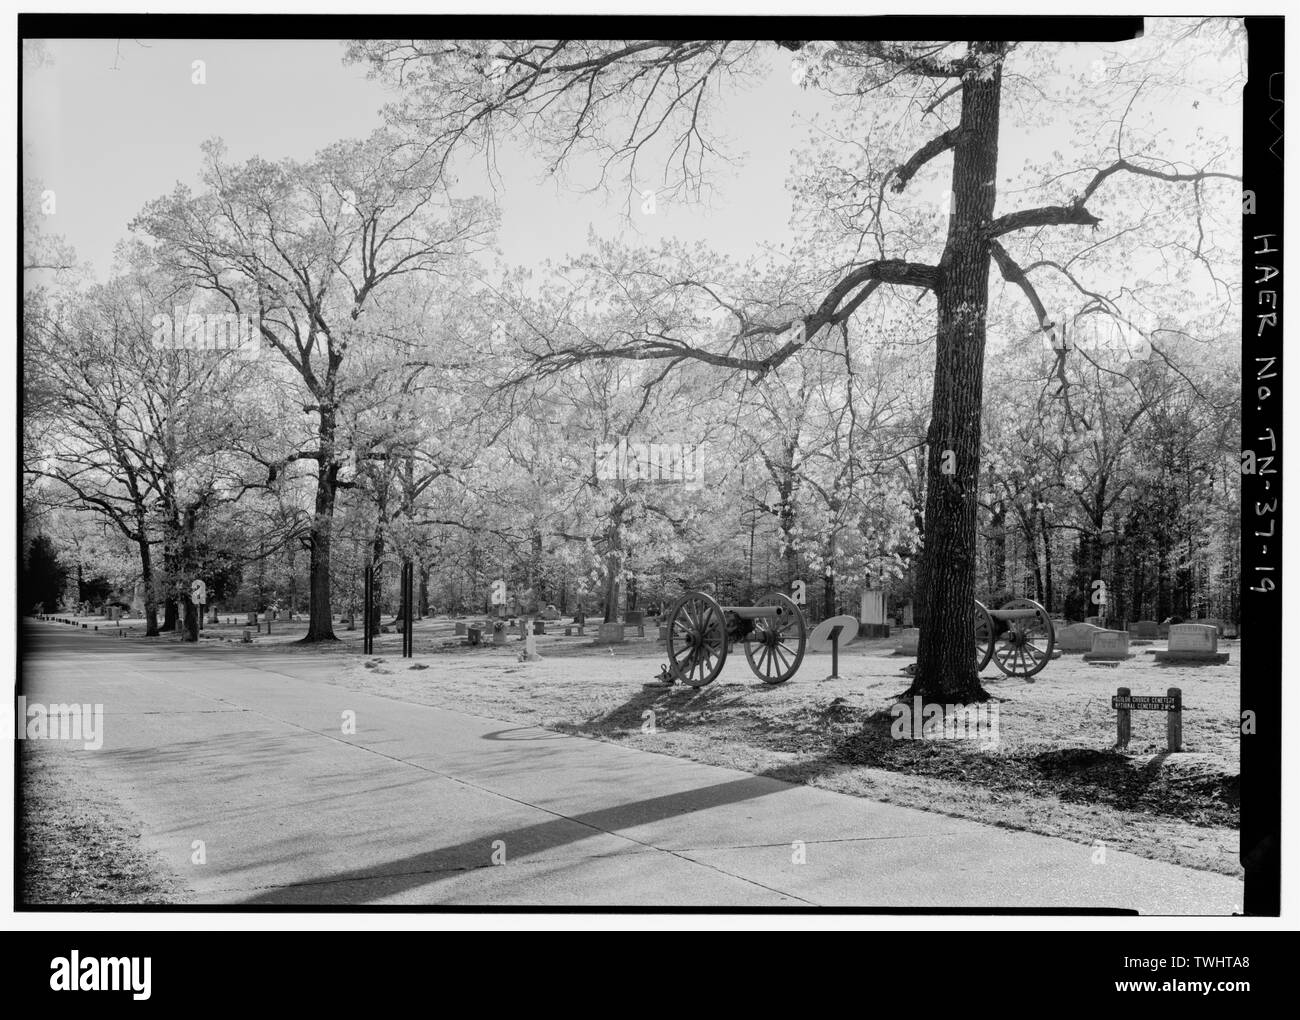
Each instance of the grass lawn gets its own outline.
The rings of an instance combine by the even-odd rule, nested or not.
[[[180,880],[173,876],[163,860],[140,847],[140,828],[119,801],[95,782],[92,770],[84,766],[78,752],[60,741],[24,740],[21,744],[22,841],[19,864],[21,885],[16,898],[20,905],[56,905],[61,906],[184,903],[188,897]]]

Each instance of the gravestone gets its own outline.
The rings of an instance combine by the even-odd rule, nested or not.
[[[1158,625],[1156,621],[1152,620],[1141,620],[1129,625],[1128,629],[1131,637],[1143,640],[1154,640],[1158,638]]]
[[[899,656],[909,656],[914,657],[918,654],[919,640],[919,628],[905,628],[899,632],[893,655]]]
[[[493,645],[502,645],[506,644],[507,638],[507,632],[505,628],[499,629],[493,629]]]
[[[463,622],[457,622],[455,625],[455,636],[461,636],[467,634],[467,625]]]
[[[644,613],[641,611],[629,611],[625,613],[625,625],[629,627],[641,625],[644,619]]]
[[[532,636],[542,636],[546,634],[545,620],[541,619],[537,619],[533,621]]]
[[[861,592],[859,620],[864,624],[870,624],[881,625],[885,624],[886,599],[883,589],[865,589]]]
[[[1229,660],[1229,653],[1219,653],[1217,649],[1218,632],[1216,627],[1202,624],[1176,624],[1170,626],[1168,650],[1155,653],[1156,661],[1174,664],[1191,665],[1224,664]]]
[[[241,643],[252,643],[252,635],[250,629],[244,629],[242,632]]]
[[[660,624],[658,628],[658,640],[661,642],[666,643],[668,639],[669,629],[667,624]]]
[[[1071,624],[1056,631],[1056,646],[1063,652],[1091,652],[1093,639],[1096,634],[1103,632],[1103,628],[1087,622],[1083,623]]]
[[[536,661],[540,661],[542,657],[538,654],[536,646],[536,631],[534,633],[527,635],[525,639],[525,648],[522,660],[531,662]]]
[[[541,615],[543,619],[550,621],[556,621],[560,619],[561,615],[554,605],[548,605]]]
[[[482,630],[478,625],[467,627],[467,643],[472,646],[478,646],[481,642]]]
[[[616,622],[600,624],[597,635],[594,640],[594,644],[612,644],[625,643],[625,631],[624,624]]]
[[[1212,618],[1203,618],[1193,622],[1202,625],[1215,626],[1218,637],[1224,636],[1225,630],[1224,623],[1218,619]]]
[[[884,589],[864,589],[860,598],[860,610],[858,636],[872,638],[889,638],[889,626],[886,616],[886,599]]]
[[[902,626],[905,628],[912,628],[914,625],[914,603],[910,600],[904,604],[902,612]]]
[[[1134,658],[1133,654],[1129,650],[1129,634],[1125,631],[1115,631],[1108,630],[1099,632],[1094,635],[1091,650],[1083,655],[1084,661],[1116,662]]]

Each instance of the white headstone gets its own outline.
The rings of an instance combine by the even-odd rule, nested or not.
[[[861,611],[859,619],[862,623],[880,625],[885,624],[885,592],[880,589],[867,589],[862,592],[861,599]]]
[[[1093,635],[1092,646],[1090,652],[1085,654],[1085,659],[1114,660],[1122,660],[1130,657],[1129,646],[1129,634],[1124,631],[1100,631]]]
[[[1177,624],[1170,627],[1168,649],[1172,652],[1189,652],[1207,654],[1217,653],[1218,630],[1216,626],[1200,624]]]
[[[1077,623],[1056,630],[1056,645],[1064,652],[1091,652],[1093,639],[1095,635],[1102,632],[1102,628],[1089,623]]]

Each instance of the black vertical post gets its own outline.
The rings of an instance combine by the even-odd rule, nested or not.
[[[402,657],[413,657],[413,643],[414,579],[413,564],[410,560],[403,562],[401,592],[403,631]]]
[[[374,608],[373,603],[373,564],[367,559],[364,570],[363,593],[363,652],[368,655],[373,653],[373,640],[372,621]]]
[[[830,635],[832,650],[832,674],[826,679],[834,679],[838,678],[838,642],[842,626],[836,626],[831,628]]]

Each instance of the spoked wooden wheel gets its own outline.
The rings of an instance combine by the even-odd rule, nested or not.
[[[679,598],[669,615],[667,646],[670,668],[677,679],[684,684],[699,687],[712,682],[722,670],[727,654],[727,635],[726,622],[720,605],[710,596],[702,592],[690,592]]]
[[[1007,621],[1008,629],[997,637],[993,652],[993,660],[1000,670],[1008,676],[1023,678],[1031,677],[1043,669],[1050,660],[1054,645],[1054,627],[1044,607],[1029,599],[1016,599],[1001,607],[998,613],[1008,612],[1016,614]]]
[[[754,674],[765,683],[778,684],[789,680],[798,669],[804,655],[807,641],[806,625],[801,612],[791,599],[780,593],[773,592],[756,604],[760,606],[776,606],[781,612],[776,618],[758,618],[754,620],[754,628],[745,639],[744,646],[746,657]]]
[[[974,600],[974,616],[976,651],[976,673],[982,672],[988,665],[994,651],[994,627],[992,619],[985,605],[979,601]]]

